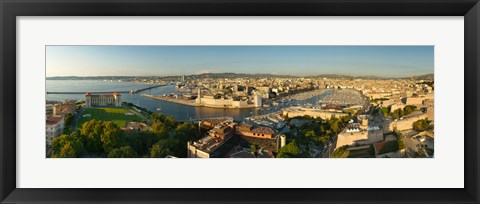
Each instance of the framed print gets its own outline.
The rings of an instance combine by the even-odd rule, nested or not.
[[[478,1],[299,1],[101,1],[6,1],[2,2],[1,49],[2,72],[1,77],[1,203],[100,202],[158,203],[239,202],[265,203],[282,202],[333,203],[387,202],[396,203],[478,203],[478,72],[480,7]]]

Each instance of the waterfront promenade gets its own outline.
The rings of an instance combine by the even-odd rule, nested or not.
[[[242,109],[255,108],[254,104],[250,104],[246,106],[242,107],[222,106],[217,106],[209,104],[197,104],[195,100],[181,99],[173,98],[169,96],[157,96],[146,94],[141,94],[141,96],[159,100],[175,103],[189,106],[200,107],[218,108],[221,109]]]
[[[146,94],[140,94],[141,96],[154,99],[165,101],[173,103],[175,103],[190,106],[194,106],[199,107],[204,106],[201,104],[197,104],[196,105],[195,100],[191,100],[177,99],[166,96],[157,96]]]

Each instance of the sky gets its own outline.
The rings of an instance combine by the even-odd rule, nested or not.
[[[338,74],[356,76],[403,77],[434,73],[434,46],[429,46],[46,46],[46,77],[59,76],[168,76],[189,75],[207,73],[222,73],[227,72],[257,74],[261,73],[300,76],[311,76],[323,74]]]

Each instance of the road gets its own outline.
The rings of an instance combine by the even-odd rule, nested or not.
[[[131,112],[135,114],[141,118],[148,123],[152,124],[154,121],[150,118],[145,116],[140,112],[135,109],[135,108],[127,106],[122,106]]]
[[[81,107],[74,116],[74,118],[71,125],[70,129],[72,132],[76,130],[80,117],[82,117],[83,113],[84,110],[86,110],[82,107]]]
[[[331,143],[329,143],[327,150],[322,154],[322,158],[330,158],[331,155],[335,149],[337,141],[337,135],[336,135],[332,138],[333,142]]]
[[[401,136],[403,137],[406,149],[406,153],[408,157],[416,157],[418,153],[421,157],[426,157],[427,155],[425,151],[420,147],[421,143],[415,139],[413,139],[407,136]]]

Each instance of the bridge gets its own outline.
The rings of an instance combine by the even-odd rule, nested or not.
[[[88,93],[95,94],[101,94],[118,93],[138,93],[155,88],[161,87],[166,85],[155,85],[153,86],[144,88],[136,90],[120,91],[105,91],[89,92],[91,91],[83,92],[47,92],[47,94],[84,94],[88,92]]]

